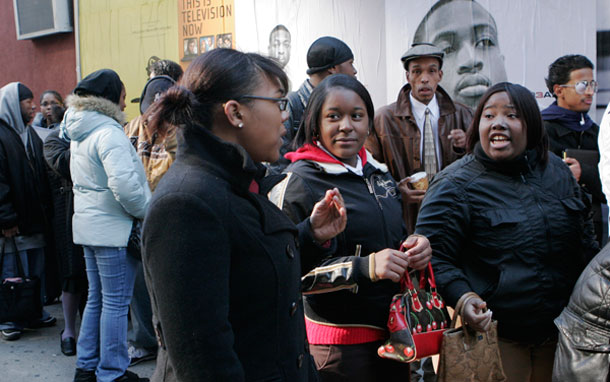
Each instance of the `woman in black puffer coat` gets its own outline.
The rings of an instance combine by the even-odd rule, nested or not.
[[[470,291],[481,297],[466,298],[464,317],[467,324],[478,330],[488,330],[492,317],[497,320],[501,357],[509,381],[550,381],[557,333],[553,320],[566,305],[575,282],[582,270],[598,249],[593,230],[589,207],[583,201],[583,194],[567,166],[557,156],[548,153],[548,142],[536,101],[525,87],[509,83],[500,83],[490,88],[481,100],[468,133],[469,154],[437,175],[428,190],[418,217],[416,232],[429,237],[433,250],[432,262],[440,292],[452,307]]]

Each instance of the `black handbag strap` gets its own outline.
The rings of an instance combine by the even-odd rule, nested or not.
[[[3,269],[5,253],[6,253],[6,244],[8,240],[11,240],[15,249],[17,264],[18,276],[25,280],[26,276],[16,243],[14,237],[4,237],[1,251],[0,260],[0,277],[1,277]]]

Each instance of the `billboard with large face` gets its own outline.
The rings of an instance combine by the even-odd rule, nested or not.
[[[137,97],[146,80],[145,69],[151,59],[164,58],[175,60],[186,67],[194,57],[217,47],[232,47],[240,50],[257,52],[274,57],[289,75],[294,90],[307,78],[307,51],[312,42],[322,36],[334,36],[344,41],[353,50],[358,79],[370,90],[376,109],[394,101],[407,79],[400,58],[413,42],[432,42],[445,52],[441,85],[456,100],[473,107],[487,87],[494,83],[506,80],[524,85],[534,93],[541,107],[547,107],[554,99],[544,83],[549,64],[558,57],[568,54],[583,54],[596,64],[597,50],[604,54],[610,44],[603,39],[610,38],[610,15],[606,18],[599,16],[610,13],[606,0],[520,0],[506,1],[484,0],[331,0],[183,0],[177,1],[159,0],[109,1],[79,0],[80,18],[80,66],[83,75],[101,67],[113,67],[125,80],[130,98]],[[610,88],[606,53],[600,59],[600,103],[605,105],[610,99]]]

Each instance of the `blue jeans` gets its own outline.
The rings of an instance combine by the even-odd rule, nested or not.
[[[127,350],[127,332],[128,322],[127,318],[128,310],[133,291],[135,273],[138,261],[127,254],[125,248],[84,246],[84,254],[89,285],[88,298],[81,325],[77,346],[78,359],[76,365],[79,369],[90,370],[96,370],[98,382],[112,381],[124,374],[130,362]]]

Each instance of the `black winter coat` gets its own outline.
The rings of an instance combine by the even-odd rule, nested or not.
[[[50,169],[49,176],[51,187],[54,212],[52,221],[53,225],[54,240],[60,262],[60,267],[64,290],[71,292],[85,292],[87,285],[82,245],[74,245],[72,231],[72,217],[74,213],[74,196],[72,190],[72,184],[70,172],[70,142],[59,136],[59,130],[57,126],[47,137],[44,143],[44,157]],[[77,283],[67,282],[69,278]]]
[[[52,214],[50,192],[43,153],[42,141],[34,131],[28,127],[27,131],[29,136],[30,154],[29,159],[24,145],[18,134],[2,120],[0,120],[0,228],[5,229],[17,226],[21,235],[48,234],[49,225],[48,220]]]
[[[559,120],[545,121],[545,126],[549,139],[549,150],[562,158],[565,148],[589,150],[596,151],[599,155],[598,139],[599,127],[595,122],[591,128],[582,132],[575,131],[562,125]],[[607,224],[603,220],[601,209],[601,204],[606,203],[606,199],[603,193],[599,171],[598,164],[592,165],[584,163],[580,163],[581,169],[581,175],[579,183],[592,197],[592,203],[593,219],[596,224],[596,233],[601,246],[603,230],[602,225]]]
[[[552,321],[566,305],[575,282],[582,270],[598,249],[593,233],[589,210],[583,202],[581,191],[567,166],[556,156],[550,153],[547,165],[538,161],[534,150],[509,163],[492,161],[477,144],[475,152],[456,162],[436,176],[427,193],[418,217],[416,232],[429,238],[433,251],[432,262],[440,292],[452,307],[465,292],[474,291],[486,301],[498,323],[498,330],[501,337],[525,343],[538,343],[557,334]]]
[[[554,120],[552,121],[545,121],[545,127],[549,140],[549,150],[561,158],[565,148],[589,150],[599,152],[598,141],[599,127],[595,122],[591,128],[582,132],[575,131],[563,126],[559,121]],[[580,163],[582,172],[579,183],[585,186],[588,192],[592,194],[594,204],[605,203],[605,197],[601,188],[601,183],[598,166],[594,166]]]
[[[387,248],[397,249],[406,237],[406,230],[402,216],[400,193],[386,166],[379,163],[369,154],[361,176],[351,173],[341,164],[316,162],[311,160],[299,160],[286,167],[287,178],[274,188],[270,196],[294,222],[301,221],[311,214],[314,204],[323,198],[327,190],[337,187],[342,194],[347,212],[347,225],[344,231],[336,237],[337,249],[326,257],[319,257],[309,251],[301,251],[304,265],[311,271],[303,279],[306,316],[314,321],[340,325],[365,325],[386,329],[389,305],[394,294],[399,293],[399,285],[388,280],[371,281],[368,255]]]
[[[314,245],[309,232],[308,220],[298,228],[274,205],[263,195],[270,189],[266,179],[260,179],[260,195],[247,190],[263,166],[255,165],[243,148],[222,141],[201,127],[195,126],[179,130],[177,158],[156,189],[145,219],[142,238],[144,270],[153,308],[154,324],[161,343],[153,381],[305,381],[317,378],[307,347],[300,287],[301,271],[299,249]]]

